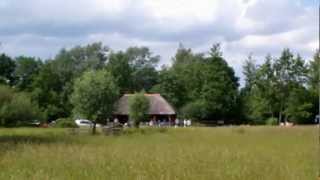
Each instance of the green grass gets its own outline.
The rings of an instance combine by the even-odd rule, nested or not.
[[[70,135],[66,129],[0,129],[0,179],[37,179],[41,180],[52,179],[62,180],[101,179],[143,179],[147,180],[176,179],[191,180],[196,179],[225,180],[311,180],[317,178],[318,162],[318,154],[317,127],[304,127],[285,128],[273,127],[256,127],[190,128],[170,129],[166,131],[145,131],[137,133],[129,133],[125,135],[113,137],[84,135]]]

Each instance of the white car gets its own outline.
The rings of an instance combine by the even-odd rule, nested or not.
[[[93,122],[89,120],[83,119],[77,119],[76,121],[75,119],[75,124],[76,122],[77,126],[82,127],[92,127],[93,126]],[[101,127],[101,125],[100,124],[96,124],[96,127]]]

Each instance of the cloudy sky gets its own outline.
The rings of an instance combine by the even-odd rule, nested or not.
[[[233,66],[238,76],[241,76],[241,64],[250,52],[259,60],[268,53],[278,56],[282,48],[287,47],[300,54],[307,59],[311,58],[318,46],[318,0],[44,0],[30,0],[26,1],[16,0],[0,0],[0,39],[1,45],[0,52],[4,52],[12,56],[25,55],[51,59],[63,47],[67,48],[77,45],[100,41],[116,50],[124,49],[130,46],[149,46],[154,53],[162,57],[161,64],[170,64],[170,58],[175,52],[180,42],[186,47],[190,47],[196,52],[207,52],[212,43],[221,42],[224,56],[231,66]]]

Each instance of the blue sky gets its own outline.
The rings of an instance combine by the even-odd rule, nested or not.
[[[234,67],[237,75],[241,77],[241,65],[250,52],[260,62],[267,53],[277,56],[283,48],[290,48],[296,53],[300,53],[305,59],[310,59],[318,46],[318,0],[174,0],[74,0],[30,0],[26,1],[16,0],[0,0],[0,40],[2,44],[0,52],[4,52],[12,56],[25,55],[51,59],[63,47],[67,48],[77,45],[100,41],[115,50],[125,49],[130,46],[149,46],[154,53],[160,55],[162,64],[170,64],[171,57],[175,52],[180,42],[197,52],[206,52],[213,43],[220,42],[226,59],[230,65]]]

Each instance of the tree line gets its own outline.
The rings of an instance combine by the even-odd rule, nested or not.
[[[61,118],[81,116],[94,119],[106,119],[111,117],[114,103],[122,94],[140,92],[159,93],[171,103],[178,113],[178,117],[191,119],[204,122],[215,122],[219,120],[234,124],[276,124],[280,122],[289,121],[301,124],[307,124],[312,123],[319,107],[318,99],[319,67],[319,50],[315,53],[314,58],[308,62],[299,55],[295,55],[288,49],[284,49],[278,58],[268,54],[262,64],[257,64],[253,57],[249,55],[243,66],[243,73],[245,77],[245,85],[240,88],[238,78],[223,56],[219,44],[213,44],[208,53],[194,53],[191,48],[186,48],[180,45],[171,61],[171,65],[159,67],[160,56],[153,54],[148,47],[130,47],[123,51],[115,51],[99,42],[83,46],[77,46],[70,49],[62,49],[53,59],[43,60],[38,58],[22,56],[13,58],[4,54],[0,55],[0,122],[2,126],[14,126],[28,122],[36,119],[46,123]]]

